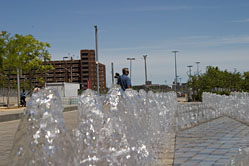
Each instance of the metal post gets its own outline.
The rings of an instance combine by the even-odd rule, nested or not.
[[[17,96],[18,94],[17,99],[18,103],[18,107],[20,107],[20,85],[19,72],[19,68],[17,68],[17,87],[18,91],[16,92],[18,92]]]
[[[111,62],[111,68],[112,80],[112,86],[114,83],[114,71],[113,62]]]
[[[71,63],[70,70],[71,82],[73,82],[72,71],[72,64],[73,58],[71,56]]]
[[[171,51],[174,53],[175,57],[175,91],[177,94],[177,68],[176,57],[176,53],[180,51]]]
[[[145,86],[147,83],[147,70],[146,63],[146,59],[148,55],[143,55],[144,60],[145,64]]]
[[[65,67],[65,81],[64,79],[65,83],[67,79],[67,67],[65,59],[69,58],[67,57],[63,57],[63,59]]]
[[[179,83],[180,89],[180,93],[182,93],[182,86],[181,79],[183,78],[179,77],[180,85]]]
[[[97,77],[97,91],[99,95],[99,69],[98,54],[98,47],[97,32],[97,25],[96,24],[94,25],[95,31],[95,35],[96,49],[96,54],[95,52],[96,58],[96,63]]]
[[[132,70],[132,60],[135,60],[135,58],[127,58],[127,60],[130,60],[130,80],[132,80],[131,78],[132,74],[131,76]]]
[[[44,83],[44,87],[46,87],[47,79],[47,74],[46,76],[47,72],[45,71],[44,79],[45,85]],[[44,56],[44,64],[46,67],[46,58]]]
[[[197,65],[197,76],[199,76],[199,63],[201,62],[195,62]]]
[[[191,76],[191,67],[192,67],[194,66],[190,65],[186,67],[190,68],[189,69],[189,80]]]

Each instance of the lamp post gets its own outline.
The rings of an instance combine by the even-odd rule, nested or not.
[[[44,83],[45,81],[44,86],[45,87],[46,87],[47,79],[47,71],[46,69],[44,76]],[[46,65],[46,57],[44,57],[44,65]]]
[[[194,66],[190,65],[186,67],[190,68],[189,69],[189,80],[191,76],[191,67],[192,67]]]
[[[191,93],[191,88],[188,88],[188,101],[192,100],[191,99],[191,97],[192,91]],[[186,66],[189,68],[189,76],[188,74],[189,78],[189,82],[191,79],[191,68],[194,66],[191,65]]]
[[[20,107],[20,85],[19,72],[20,71],[18,67],[16,68],[17,70],[17,86],[18,92],[17,90],[18,94],[17,100],[18,104],[18,107]]]
[[[132,67],[132,60],[135,60],[135,58],[127,58],[127,60],[130,60],[130,80],[133,80],[131,79]]]
[[[180,51],[171,51],[174,53],[175,59],[175,91],[177,94],[177,68],[176,57],[176,53]]]
[[[182,93],[182,86],[181,79],[183,78],[179,77],[180,84],[179,82],[180,89],[180,93]]]
[[[144,60],[145,64],[145,86],[147,82],[147,70],[146,63],[146,59],[148,55],[143,55]]]
[[[112,61],[111,63],[111,67],[112,81],[112,86],[114,83],[114,65]]]
[[[199,66],[200,62],[195,62],[197,65],[197,76],[199,76]]]
[[[67,68],[65,59],[69,58],[67,57],[63,57],[63,59],[65,67],[65,83],[67,79]]]
[[[72,71],[72,65],[73,57],[71,57],[71,59],[70,72],[71,82],[73,82]]]
[[[99,69],[98,54],[98,47],[97,32],[97,25],[96,24],[94,25],[95,31],[95,36],[96,50],[96,54],[95,52],[96,58],[96,69],[97,71],[96,70],[97,78],[97,91],[99,95]]]
[[[20,73],[19,66],[20,62],[19,61],[20,51],[18,54],[18,67],[16,68],[17,72],[17,97],[18,107],[20,107],[20,84],[19,71]],[[8,109],[9,107],[9,101],[8,103]]]

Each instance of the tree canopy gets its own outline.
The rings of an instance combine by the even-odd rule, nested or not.
[[[48,70],[53,69],[52,65],[46,64],[45,65],[44,61],[48,61],[52,58],[51,57],[48,51],[50,44],[46,42],[42,42],[37,40],[31,35],[21,35],[17,34],[13,35],[5,31],[1,31],[3,32],[0,32],[0,62],[1,74],[2,80],[7,77],[8,79],[7,85],[9,90],[10,82],[10,76],[17,73],[17,69],[24,71],[22,72],[30,73],[30,76],[34,76],[37,72],[44,72]],[[32,89],[32,84],[30,84],[30,89]],[[30,80],[32,80],[32,77],[29,77]]]
[[[198,75],[191,76],[189,81],[188,82],[188,86],[192,89],[193,95],[194,96],[192,96],[194,100],[201,100],[202,93],[205,92],[209,92],[221,94],[230,94],[230,92],[239,91],[245,91],[249,92],[249,72],[246,72],[242,74],[238,72],[229,72],[226,70],[222,71],[217,67],[208,66],[205,73]]]

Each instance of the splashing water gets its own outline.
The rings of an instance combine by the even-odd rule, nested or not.
[[[249,124],[249,97],[248,93],[238,93],[232,96],[224,96],[207,93],[203,93],[203,102],[200,104],[190,104],[178,105],[175,93],[158,93],[130,90],[122,91],[119,86],[113,86],[105,96],[99,96],[95,91],[87,90],[79,97],[78,110],[78,124],[77,128],[73,130],[73,138],[69,135],[65,128],[64,119],[62,114],[63,108],[57,92],[52,89],[45,89],[33,94],[28,104],[15,136],[14,143],[10,157],[9,165],[14,166],[20,165],[27,166],[33,165],[44,166],[54,166],[58,165],[67,166],[152,166],[160,165],[160,160],[159,153],[166,152],[161,156],[165,156],[171,145],[170,138],[176,131],[194,126],[221,116],[228,116],[244,123]],[[238,152],[237,156],[230,161],[230,166],[240,166],[249,164],[248,158],[249,152],[248,148],[241,147]]]
[[[64,121],[62,113],[63,108],[59,97],[57,93],[50,89],[46,89],[39,92],[40,93],[35,93],[29,101],[23,117],[19,124],[14,140],[14,144],[12,150],[9,165],[14,166],[20,165],[25,166],[38,165],[45,166],[50,165],[48,166],[62,165],[64,166],[77,165],[74,150],[73,143],[67,132],[65,128]]]
[[[158,161],[157,154],[157,146],[164,147],[165,152],[170,145],[170,134],[174,134],[175,122],[175,113],[177,109],[176,97],[175,93],[156,93],[141,91],[128,90],[124,92],[117,86],[113,86],[106,96],[100,96],[91,90],[87,90],[79,97],[78,112],[78,127],[73,130],[73,138],[71,138],[65,128],[62,112],[63,109],[59,97],[55,91],[51,89],[42,90],[32,96],[25,111],[24,116],[19,125],[15,138],[10,158],[11,158],[10,165],[66,165],[99,166],[134,166],[150,166],[157,165]]]

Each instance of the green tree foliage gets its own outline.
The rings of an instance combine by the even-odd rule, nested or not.
[[[243,90],[247,92],[249,92],[249,72],[245,72],[242,77],[243,78],[242,83],[243,81],[242,86]]]
[[[10,78],[12,74],[16,74],[17,70],[18,69],[30,74],[31,77],[29,77],[30,81],[30,89],[32,89],[32,77],[38,72],[45,72],[49,70],[53,69],[52,65],[44,64],[43,61],[48,61],[52,58],[51,57],[47,49],[50,47],[49,43],[43,42],[41,42],[37,40],[31,35],[19,35],[17,34],[13,36],[5,31],[0,32],[0,52],[1,54],[0,59],[0,64],[2,68],[1,73],[1,77],[7,77],[8,83],[7,81],[8,89],[10,88]]]
[[[227,70],[221,71],[218,67],[214,67],[208,66],[205,73],[198,76],[191,76],[190,80],[188,82],[189,87],[192,88],[193,94],[192,98],[195,100],[200,101],[203,92],[210,92],[220,94],[225,94],[229,96],[230,92],[237,91],[249,91],[249,74],[247,71],[243,76],[238,72],[228,72]]]

